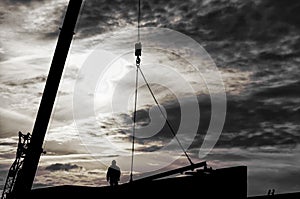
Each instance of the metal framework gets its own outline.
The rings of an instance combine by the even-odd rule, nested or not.
[[[19,143],[16,160],[12,165],[9,171],[3,194],[1,199],[16,199],[27,198],[31,190],[41,154],[43,153],[42,147],[54,104],[59,85],[68,53],[74,33],[74,31],[83,0],[69,0],[69,2],[59,36],[47,79],[34,126],[32,134],[23,135],[22,133],[19,133],[19,139],[25,139]],[[30,138],[30,144],[28,143]]]
[[[1,199],[10,199],[15,197],[14,188],[17,176],[22,167],[24,159],[26,155],[27,151],[30,141],[31,136],[30,133],[24,134],[23,135],[20,131],[19,133],[19,139],[18,144],[15,161],[14,161],[9,170],[5,184]]]

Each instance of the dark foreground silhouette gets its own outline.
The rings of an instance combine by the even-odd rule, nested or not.
[[[177,198],[182,197],[191,197],[207,199],[209,198],[216,199],[220,198],[241,199],[247,199],[247,166],[239,166],[235,167],[206,171],[202,169],[196,170],[181,177],[171,177],[162,179],[146,180],[137,180],[130,183],[121,184],[115,187],[106,186],[102,187],[73,186],[69,185],[35,189],[31,190],[31,199],[44,198],[62,199],[68,198],[77,199],[81,198],[85,199],[102,198],[117,198],[115,197],[124,198],[151,198],[173,197]]]
[[[34,189],[31,192],[30,198],[35,199],[63,199],[67,198],[74,199],[113,198],[152,198],[185,198],[214,199],[221,199],[225,198],[234,199],[300,199],[300,192],[280,194],[256,196],[247,197],[247,166],[239,166],[237,167],[233,167],[214,170],[207,172],[205,170],[201,169],[192,172],[188,172],[182,177],[173,177],[162,179],[150,180],[137,180],[130,183],[125,183],[115,187],[106,186],[100,187],[76,186],[68,185]]]
[[[300,199],[300,192],[295,192],[293,193],[284,193],[280,194],[268,195],[258,196],[248,197],[248,199]]]
[[[209,170],[199,169],[192,172],[186,172],[186,175],[179,177],[174,177],[159,179],[147,178],[151,180],[137,180],[130,183],[125,183],[115,187],[106,186],[100,187],[76,186],[69,185],[35,189],[32,190],[30,198],[35,199],[63,199],[67,198],[74,199],[113,198],[119,197],[120,198],[160,198],[189,198],[187,197],[203,199],[224,199],[222,198],[236,199],[300,199],[300,192],[280,194],[256,196],[247,197],[247,166],[236,166],[238,167],[233,167],[214,170]]]

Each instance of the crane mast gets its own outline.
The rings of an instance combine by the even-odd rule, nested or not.
[[[61,28],[56,47],[44,89],[43,95],[40,104],[31,136],[30,141],[26,150],[22,157],[22,165],[17,167],[13,167],[14,172],[13,181],[9,177],[7,178],[12,183],[8,183],[7,192],[3,192],[3,199],[12,199],[29,198],[27,197],[31,190],[41,154],[43,151],[42,147],[50,118],[59,86],[65,63],[71,43],[74,33],[74,31],[83,0],[70,0],[68,5],[63,24]]]

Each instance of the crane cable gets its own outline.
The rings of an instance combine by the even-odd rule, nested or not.
[[[157,100],[147,80],[146,79],[144,74],[139,66],[138,67],[138,68],[148,88],[152,97],[154,100],[156,104],[159,109],[159,110],[166,121],[166,123],[168,126],[171,132],[175,138],[179,145],[182,150],[187,158],[190,164],[193,165],[193,163],[190,158],[186,151],[183,147],[180,141],[176,135],[176,134],[170,122],[167,117],[162,110],[162,109]]]
[[[141,1],[139,0],[138,3],[138,42],[140,42],[140,17],[141,15],[140,16],[141,12],[141,8],[140,10],[141,5]]]
[[[133,121],[132,146],[131,164],[130,177],[130,182],[134,181],[133,180],[133,174],[134,156],[134,148],[135,140],[136,122],[136,114],[137,104],[138,80],[138,76],[139,70],[138,70],[141,60],[140,61],[141,52],[140,33],[140,10],[141,12],[140,5],[140,0],[138,2],[138,27],[137,25],[138,32],[138,36],[137,34],[138,39],[137,43],[135,45],[136,66],[136,70],[135,87],[134,106]]]
[[[133,169],[134,153],[134,148],[135,138],[136,122],[136,115],[137,103],[137,99],[138,83],[138,75],[139,69],[138,71],[139,65],[138,61],[136,61],[136,72],[135,85],[135,89],[134,104],[134,108],[133,125],[132,142],[132,151],[131,164],[130,181],[131,183],[133,180]]]
[[[183,152],[186,157],[191,165],[194,165],[192,161],[186,151],[177,137],[175,132],[170,122],[167,118],[167,117],[162,110],[146,78],[140,67],[140,65],[141,59],[140,59],[142,47],[140,40],[140,18],[141,10],[140,8],[141,4],[141,0],[139,0],[138,3],[138,23],[137,30],[138,28],[138,33],[137,38],[138,36],[138,41],[135,45],[136,66],[135,90],[134,103],[133,127],[132,142],[132,150],[131,165],[130,178],[130,182],[134,181],[133,180],[133,174],[134,154],[135,133],[136,129],[136,117],[138,86],[138,76],[139,72],[140,72],[143,79],[148,88],[151,95],[165,120],[171,132],[175,138]]]

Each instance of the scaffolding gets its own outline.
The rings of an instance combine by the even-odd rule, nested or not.
[[[31,136],[30,133],[24,134],[21,132],[19,132],[19,139],[18,144],[15,161],[14,161],[9,170],[4,187],[1,199],[12,199],[15,197],[14,190],[15,183],[19,172],[21,171],[24,159],[26,155],[27,151],[30,141]]]

